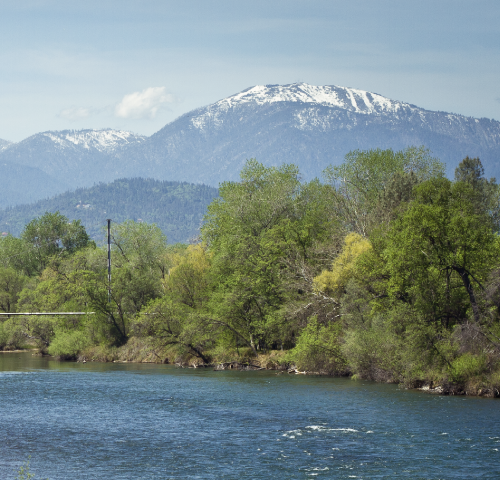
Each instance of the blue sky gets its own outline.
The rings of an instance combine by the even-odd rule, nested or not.
[[[155,1],[151,0],[21,1],[0,0],[0,138],[17,142],[39,131],[90,128],[117,128],[150,135],[183,113],[218,100],[257,84],[283,84],[301,81],[317,85],[336,85],[360,88],[430,109],[500,120],[500,0],[418,0],[344,0],[279,0],[227,1],[211,0]]]

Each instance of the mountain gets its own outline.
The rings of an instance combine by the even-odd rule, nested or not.
[[[0,233],[9,233],[18,236],[29,221],[48,212],[60,212],[71,220],[80,219],[90,235],[99,242],[103,240],[103,231],[107,218],[111,218],[114,222],[120,223],[128,219],[157,224],[167,236],[169,243],[186,242],[199,234],[199,227],[208,205],[218,194],[217,189],[204,185],[196,185],[187,183],[160,181],[149,179],[137,178],[133,179],[120,179],[108,184],[101,184],[88,188],[82,188],[28,205],[20,205],[0,211]]]
[[[333,86],[314,86],[302,83],[287,85],[256,86],[180,117],[143,142],[120,153],[126,175],[145,175],[151,177],[200,182],[215,185],[224,180],[235,180],[246,159],[253,157],[268,165],[278,165],[285,162],[298,164],[306,180],[319,175],[327,165],[341,163],[346,153],[353,149],[390,148],[398,150],[411,145],[424,145],[448,165],[448,173],[452,174],[457,164],[467,155],[480,157],[488,175],[500,175],[500,122],[426,110],[408,103],[392,100],[377,94],[356,89]]]
[[[24,202],[38,199],[74,188],[93,185],[98,182],[107,182],[124,176],[120,173],[120,166],[115,157],[124,148],[142,143],[146,137],[127,132],[107,129],[103,130],[83,130],[79,131],[69,130],[57,132],[45,132],[34,135],[18,143],[9,145],[4,150],[0,151],[0,165],[11,165],[3,178],[9,190],[15,190]],[[12,187],[19,182],[18,170],[12,170],[12,165],[30,171],[43,171],[37,186],[29,185],[27,190]],[[0,200],[0,206],[13,205],[17,204],[20,200],[8,202]]]
[[[30,203],[44,197],[51,197],[54,193],[67,190],[69,186],[63,182],[59,181],[50,175],[40,169],[5,161],[0,155],[0,208],[23,203]]]
[[[7,148],[9,148],[7,147],[13,143],[2,139],[0,139],[0,152]]]
[[[305,181],[319,176],[328,165],[341,163],[348,152],[356,149],[389,148],[399,150],[411,145],[424,145],[447,164],[447,174],[452,176],[455,168],[465,156],[480,157],[487,175],[500,177],[500,122],[488,119],[478,119],[450,113],[429,111],[408,103],[389,99],[381,95],[357,89],[335,86],[314,86],[303,83],[255,86],[205,107],[197,109],[178,118],[148,138],[128,132],[109,130],[88,130],[39,133],[16,144],[9,144],[0,153],[4,191],[0,194],[0,207],[29,202],[72,189],[123,178],[145,177],[162,180],[201,183],[214,186],[225,180],[237,180],[245,159],[254,158],[267,165],[279,165],[284,162],[298,164]]]

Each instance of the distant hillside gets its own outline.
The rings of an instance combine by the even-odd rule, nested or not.
[[[33,203],[41,198],[53,196],[55,193],[62,192],[69,189],[68,185],[59,181],[50,175],[38,168],[18,164],[14,162],[9,162],[2,158],[0,161],[0,208],[5,208],[9,206],[25,203]]]
[[[127,132],[108,129],[101,130],[70,130],[38,133],[18,143],[0,142],[0,167],[2,186],[10,192],[0,196],[0,208],[17,205],[23,203],[29,203],[73,189],[91,186],[99,182],[110,182],[116,179],[126,177],[151,177],[147,175],[126,175],[122,173],[120,164],[115,157],[122,149],[138,145],[144,141],[146,137]],[[34,181],[24,182],[24,170],[29,178],[33,177]],[[38,182],[33,172],[40,172]]]
[[[349,151],[379,148],[398,150],[411,146],[424,146],[446,164],[446,173],[452,178],[456,167],[465,156],[479,157],[484,165],[486,176],[500,177],[500,122],[489,119],[478,119],[450,113],[425,110],[414,105],[362,90],[332,85],[316,86],[303,83],[286,85],[258,85],[204,107],[188,112],[149,137],[118,130],[49,131],[36,134],[20,142],[0,145],[0,208],[32,202],[76,188],[89,187],[99,182],[111,182],[119,178],[150,178],[161,180],[200,183],[217,187],[220,182],[239,179],[239,173],[247,159],[254,158],[267,166],[291,163],[298,165],[304,181],[320,176],[328,165],[340,165]]]
[[[28,205],[20,205],[0,211],[0,231],[18,235],[29,221],[45,213],[58,211],[72,220],[80,219],[90,235],[99,242],[104,239],[103,228],[106,224],[106,219],[110,218],[115,222],[120,223],[128,219],[157,224],[167,236],[169,243],[185,242],[198,234],[200,225],[208,205],[218,194],[218,189],[209,186],[138,178],[132,179],[120,179],[108,184],[101,184],[88,188],[82,188]]]

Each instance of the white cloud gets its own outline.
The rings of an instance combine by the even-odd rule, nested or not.
[[[115,108],[115,116],[123,118],[141,119],[144,118],[154,118],[159,110],[166,107],[166,105],[173,102],[174,98],[172,95],[165,93],[165,87],[151,87],[141,91],[125,95],[120,103]]]
[[[71,121],[75,121],[83,119],[88,117],[94,114],[94,109],[90,108],[72,106],[68,108],[62,110],[56,115],[59,117]]]
[[[113,107],[108,105],[100,108],[71,106],[71,107],[61,110],[57,115],[57,117],[62,118],[66,120],[72,121],[76,121],[84,119],[92,116],[96,116],[101,114],[105,114],[109,115],[113,111]]]

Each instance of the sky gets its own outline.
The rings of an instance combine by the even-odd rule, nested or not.
[[[341,0],[175,0],[52,0],[0,1],[0,139],[18,142],[36,133],[51,130],[106,128],[126,130],[149,136],[184,113],[209,104],[257,84],[286,84],[298,82],[359,88],[429,109],[500,120],[500,0]]]

